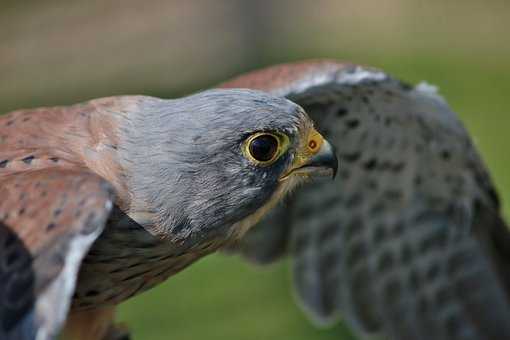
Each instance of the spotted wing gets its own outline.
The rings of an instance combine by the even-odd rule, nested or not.
[[[318,183],[302,188],[273,216],[287,216],[283,219],[268,218],[249,232],[236,248],[247,257],[259,262],[269,262],[288,252],[292,254],[294,282],[298,297],[312,318],[322,324],[328,324],[342,317],[362,336],[375,334],[394,339],[510,339],[510,306],[508,292],[509,233],[500,216],[498,199],[486,170],[462,124],[433,87],[427,84],[407,85],[376,69],[328,61],[314,61],[272,67],[239,77],[220,86],[259,89],[288,98],[303,106],[329,141],[337,147],[340,164],[336,183]]]
[[[41,170],[21,172],[0,176],[0,339],[13,340],[35,339],[40,340],[53,339],[58,333],[66,318],[74,288],[80,263],[90,246],[102,231],[112,204],[112,191],[108,183],[96,175],[78,170],[51,168]]]

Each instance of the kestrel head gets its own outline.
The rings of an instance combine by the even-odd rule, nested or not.
[[[259,91],[237,89],[233,90],[211,90],[173,101],[157,99],[146,104],[132,115],[124,129],[121,157],[128,172],[131,193],[138,205],[151,214],[159,236],[182,242],[192,242],[213,237],[228,237],[242,234],[255,223],[290,190],[305,179],[313,175],[334,175],[337,167],[337,161],[333,148],[313,127],[313,123],[301,107],[283,98],[274,97]]]

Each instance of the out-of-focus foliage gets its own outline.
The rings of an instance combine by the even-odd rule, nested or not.
[[[395,0],[354,1],[226,1],[135,1],[67,1],[63,0],[29,1],[2,0],[0,6],[0,112],[31,106],[67,104],[96,97],[120,94],[141,94],[174,97],[207,87],[238,73],[269,64],[307,58],[330,57],[379,67],[392,74],[412,82],[425,80],[440,87],[442,93],[467,125],[490,168],[503,200],[506,216],[510,216],[510,164],[509,139],[510,46],[508,39],[510,16],[510,2],[503,0],[480,1],[468,0],[447,1]],[[130,324],[136,339],[294,339],[352,339],[345,327],[339,326],[329,330],[318,330],[311,326],[292,300],[287,264],[283,263],[267,269],[253,268],[236,258],[210,256],[159,287],[124,304],[118,317]]]

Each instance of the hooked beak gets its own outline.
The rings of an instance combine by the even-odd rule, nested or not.
[[[335,148],[328,141],[324,140],[318,152],[307,160],[307,161],[297,168],[292,171],[295,174],[301,174],[309,176],[329,176],[333,179],[335,179],[338,168],[338,159],[336,155]]]
[[[336,176],[338,165],[338,158],[337,158],[334,146],[322,138],[319,150],[318,150],[308,157],[304,158],[300,158],[287,174],[282,177],[281,180],[285,180],[292,175],[299,175],[304,177],[319,176],[330,176],[333,180]]]

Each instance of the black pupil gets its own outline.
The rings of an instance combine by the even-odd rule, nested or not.
[[[274,136],[268,135],[262,135],[257,137],[252,140],[249,147],[251,155],[257,160],[262,162],[271,160],[274,156],[277,150],[278,142]]]

